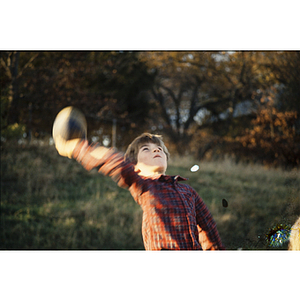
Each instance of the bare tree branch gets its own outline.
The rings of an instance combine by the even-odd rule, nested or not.
[[[39,54],[40,53],[36,53],[36,54],[29,59],[29,60],[20,71],[17,76],[18,79],[21,75],[22,77],[23,72],[28,68],[33,61]]]

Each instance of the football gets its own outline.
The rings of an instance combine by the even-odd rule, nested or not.
[[[61,110],[56,117],[54,121],[52,135],[53,135],[54,143],[56,143],[57,136],[63,139],[61,140],[68,141],[74,139],[80,138],[85,140],[87,136],[87,123],[85,117],[82,112],[73,106],[69,106]]]

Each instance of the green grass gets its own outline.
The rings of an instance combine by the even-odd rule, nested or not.
[[[140,232],[141,224],[141,209],[132,199],[128,191],[121,189],[109,178],[104,177],[95,171],[87,172],[76,162],[59,156],[54,148],[32,146],[23,148],[11,148],[3,150],[1,156],[1,249],[136,249],[143,249],[142,237]]]
[[[141,235],[142,211],[132,198],[129,192],[118,187],[111,179],[98,174],[95,170],[88,172],[76,162],[59,156],[54,147],[40,146],[25,146],[4,144],[1,150],[1,218],[0,249],[83,249],[124,250],[144,249]],[[198,162],[188,157],[170,160],[167,174],[189,177],[188,183],[196,190],[206,203],[216,222],[221,237],[227,249],[286,249],[286,243],[283,247],[273,248],[265,241],[265,236],[271,228],[278,224],[292,225],[300,214],[300,177],[299,170],[285,171],[278,169],[267,169],[259,165],[250,165],[236,164],[228,159],[218,162]],[[193,164],[200,164],[200,171],[193,173],[189,170]],[[221,205],[224,197],[229,203],[227,209]]]
[[[287,249],[287,243],[278,248],[272,248],[266,241],[266,236],[274,226],[279,224],[292,225],[300,214],[300,174],[299,170],[285,171],[278,169],[268,168],[255,164],[235,164],[229,158],[219,162],[198,162],[182,161],[172,170],[189,177],[189,184],[193,186],[208,206],[216,222],[221,237],[227,249]],[[198,172],[192,173],[186,170],[195,163],[199,164],[200,168]],[[228,203],[228,207],[224,208],[221,204],[224,197]],[[184,163],[186,167],[180,166]]]

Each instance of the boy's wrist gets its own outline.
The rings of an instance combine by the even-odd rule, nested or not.
[[[84,139],[78,139],[78,140],[75,146],[70,154],[69,158],[78,160],[77,159],[81,151],[82,147],[82,146],[84,143],[88,143],[88,141]]]
[[[66,145],[67,149],[66,148],[67,152],[67,156],[71,159],[73,158],[73,153],[77,146],[80,142],[81,141],[83,140],[81,139],[73,139],[67,142],[67,147]]]
[[[77,160],[81,160],[82,156],[86,153],[86,149],[90,148],[91,149],[89,153],[89,155],[98,160],[105,158],[109,153],[116,152],[111,148],[107,148],[96,143],[97,144],[89,144],[87,140],[81,139],[80,138],[74,147],[70,155],[70,158],[73,158]]]

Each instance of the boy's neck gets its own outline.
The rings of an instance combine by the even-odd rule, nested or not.
[[[162,175],[165,175],[165,173],[159,172],[144,172],[146,171],[142,172],[142,171],[138,169],[138,170],[135,171],[139,174],[138,175],[145,177],[150,177]]]
[[[144,177],[150,177],[162,175],[165,175],[165,171],[160,168],[154,169],[146,168],[142,165],[136,165],[135,168],[135,172],[139,173],[137,174]]]
[[[158,175],[165,175],[166,168],[165,167],[157,166],[150,166],[146,164],[138,162],[135,166],[135,171],[141,176],[146,177],[150,177]]]

